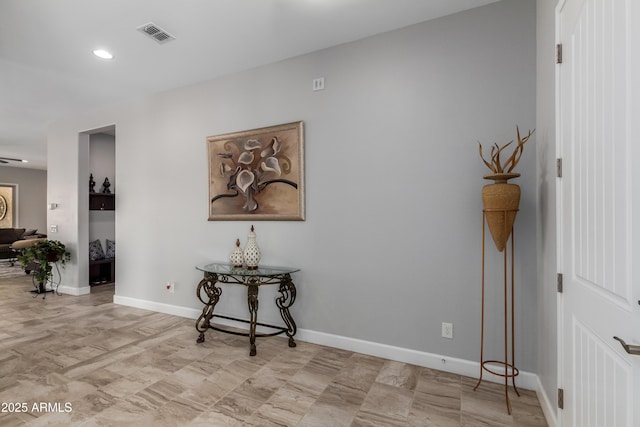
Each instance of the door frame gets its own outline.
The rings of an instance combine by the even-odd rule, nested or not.
[[[555,407],[555,411],[557,426],[561,427],[563,423],[562,418],[558,404],[558,394],[559,390],[562,386],[564,375],[564,304],[561,292],[556,292],[556,317],[557,315],[556,335],[557,341],[556,346],[557,362],[556,397],[552,403]],[[564,249],[562,236],[564,235],[563,220],[564,211],[563,208],[563,187],[561,179],[556,172],[555,180],[556,200],[556,270],[558,274],[563,274],[562,268],[564,265]],[[556,159],[561,159],[563,151],[562,140],[562,124],[560,107],[561,103],[561,83],[560,65],[556,58],[554,82],[555,82],[554,94],[555,98],[555,151]],[[567,0],[558,0],[555,11],[555,42],[556,46],[562,43],[561,38],[560,13]]]

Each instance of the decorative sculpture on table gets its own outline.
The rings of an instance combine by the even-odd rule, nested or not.
[[[102,193],[106,194],[110,194],[111,192],[109,188],[111,185],[107,177],[106,177],[102,185],[103,187]]]
[[[244,260],[246,264],[248,269],[257,269],[261,256],[259,248],[256,241],[256,235],[254,230],[254,226],[252,224],[250,232],[248,235],[248,240],[244,250]]]
[[[244,258],[243,251],[240,246],[240,241],[238,238],[236,241],[236,246],[229,256],[230,263],[235,267],[238,268],[242,267],[244,262]]]
[[[91,193],[95,193],[95,188],[96,182],[95,182],[92,174],[90,174],[89,187],[89,192]]]

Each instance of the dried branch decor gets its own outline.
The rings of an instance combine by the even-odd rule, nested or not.
[[[522,139],[518,128],[517,126],[517,135],[518,143],[511,156],[502,165],[501,154],[507,147],[513,143],[513,140],[500,147],[496,142],[491,149],[491,158],[488,162],[483,155],[483,149],[482,145],[479,141],[479,153],[481,158],[485,164],[494,174],[511,173],[519,162],[522,156],[524,144],[528,141],[530,137],[536,130],[529,130],[527,135]]]

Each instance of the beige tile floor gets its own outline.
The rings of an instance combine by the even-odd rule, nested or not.
[[[197,344],[193,320],[112,304],[113,286],[96,287],[90,295],[80,297],[48,295],[45,300],[30,296],[31,283],[28,277],[0,279],[0,404],[0,425],[165,426],[537,426],[547,426],[535,393],[521,390],[522,397],[512,397],[513,414],[506,414],[502,387],[485,382],[475,393],[473,379],[407,364],[298,341],[297,348],[289,348],[284,338],[258,339],[258,356],[248,357],[248,338],[208,331],[205,343]]]

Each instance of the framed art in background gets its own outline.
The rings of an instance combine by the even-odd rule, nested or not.
[[[303,121],[208,137],[209,187],[209,220],[304,220],[304,154]]]
[[[15,193],[16,187],[12,185],[0,184],[0,228],[13,228],[15,225],[15,208],[14,204],[15,198]]]

